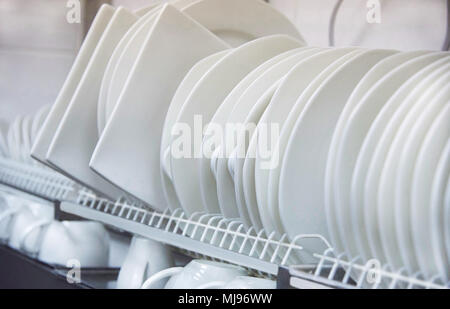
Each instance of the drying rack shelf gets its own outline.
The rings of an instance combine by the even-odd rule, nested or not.
[[[60,201],[61,210],[86,219],[98,221],[124,231],[150,238],[171,245],[186,254],[196,258],[204,258],[223,261],[240,265],[261,276],[274,277],[284,272],[286,281],[278,287],[314,288],[446,288],[450,285],[437,278],[424,280],[420,273],[410,276],[403,270],[395,271],[386,266],[380,266],[375,263],[362,263],[357,259],[349,260],[343,255],[336,256],[327,240],[320,235],[299,235],[294,239],[290,239],[285,235],[269,234],[250,228],[246,228],[240,221],[224,218],[220,215],[197,213],[187,216],[182,210],[157,212],[144,205],[131,202],[125,198],[114,202],[101,197],[61,175],[53,171],[39,167],[0,158],[0,183],[33,194]],[[315,242],[314,248],[322,248],[313,252],[309,251],[311,241]]]

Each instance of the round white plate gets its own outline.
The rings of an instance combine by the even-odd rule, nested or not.
[[[266,110],[262,116],[258,125],[259,129],[266,125],[267,131],[267,135],[272,134],[272,130],[267,129],[273,125],[278,126],[278,129],[273,128],[275,134],[271,135],[270,144],[274,149],[268,149],[267,154],[262,156],[258,150],[261,146],[256,135],[253,136],[249,147],[250,153],[255,152],[257,158],[247,158],[244,167],[248,175],[254,174],[244,184],[246,195],[246,202],[250,217],[260,218],[260,216],[264,217],[265,225],[269,230],[272,221],[276,227],[275,230],[282,234],[281,222],[279,218],[278,207],[271,209],[268,200],[268,192],[272,190],[269,186],[269,177],[271,170],[279,168],[279,160],[276,159],[280,152],[277,147],[280,132],[288,115],[293,115],[296,113],[292,109],[298,98],[320,72],[326,68],[337,59],[355,50],[354,48],[344,49],[325,50],[319,49],[315,50],[313,54],[301,61],[290,70],[280,85]],[[261,215],[259,209],[269,210],[267,211],[261,211]],[[274,163],[272,167],[272,159],[274,159]],[[270,229],[269,233],[274,229]]]
[[[300,46],[300,42],[284,35],[278,35],[258,39],[243,45],[231,52],[209,70],[196,85],[184,105],[178,116],[176,123],[180,123],[186,128],[194,129],[194,121],[196,126],[208,123],[220,105],[233,88],[250,72],[259,65],[278,54]],[[171,160],[172,178],[176,193],[183,208],[188,215],[203,210],[201,197],[199,172],[197,167],[202,153],[201,145],[202,140],[195,136],[192,144],[184,147],[190,146],[191,153],[185,154],[179,158],[173,157],[173,153],[177,151],[177,140],[172,138]],[[237,218],[238,213],[232,213],[231,218]]]
[[[177,116],[185,101],[196,84],[211,67],[221,60],[225,56],[232,50],[226,50],[207,57],[198,62],[188,73],[180,84],[172,100],[167,113],[164,124],[162,137],[160,154],[161,166],[161,176],[164,192],[169,208],[173,211],[181,206],[172,183],[171,177],[170,156],[170,148],[171,130],[176,121]]]
[[[412,232],[416,255],[418,259],[421,271],[429,278],[438,274],[447,282],[447,278],[449,270],[444,250],[437,252],[433,249],[433,242],[439,242],[433,239],[431,220],[431,196],[433,180],[441,155],[449,139],[450,133],[450,87],[448,87],[446,97],[447,103],[434,120],[430,128],[426,134],[417,156],[414,168],[411,191],[411,216]],[[438,240],[442,239],[438,236]]]
[[[357,104],[350,115],[342,131],[341,140],[337,149],[335,162],[336,166],[333,183],[334,189],[334,199],[337,219],[341,238],[344,239],[344,247],[348,255],[352,258],[356,257],[360,254],[357,248],[351,224],[350,201],[350,189],[352,176],[357,157],[361,149],[362,144],[372,123],[383,106],[401,85],[417,72],[427,65],[438,59],[438,55],[424,55],[406,62],[394,69],[374,84],[366,94]],[[382,254],[374,256],[382,261],[384,256]]]
[[[354,88],[363,76],[379,61],[392,54],[392,51],[376,50],[363,52],[346,61],[341,67],[326,79],[311,97],[296,122],[287,146],[285,155],[282,164],[279,187],[279,203],[280,217],[284,228],[290,239],[303,234],[318,234],[329,239],[324,206],[324,180],[327,155],[333,132],[339,116]],[[313,243],[308,247],[308,251],[318,252],[323,249],[323,243],[319,241]]]
[[[354,172],[352,178],[350,202],[350,212],[352,227],[355,235],[352,240],[359,253],[363,260],[367,260],[372,257],[368,239],[364,224],[364,186],[370,170],[377,174],[381,173],[385,153],[389,149],[378,145],[383,145],[386,141],[382,139],[387,124],[405,100],[410,100],[412,92],[417,96],[419,92],[416,89],[420,87],[420,91],[425,91],[427,84],[422,82],[442,63],[438,61],[417,73],[392,96],[380,112],[369,131],[356,161]],[[383,64],[387,72],[380,72],[381,65],[377,70],[382,74],[378,75],[378,80],[390,71],[384,62]],[[390,57],[390,61],[403,59],[403,53]],[[370,168],[373,164],[378,164],[375,169]],[[413,54],[407,54],[406,57],[410,58]],[[395,66],[401,65],[398,62]],[[381,155],[383,159],[379,160]],[[393,132],[390,136],[395,135]],[[376,181],[371,183],[377,183]]]
[[[444,213],[444,230],[445,246],[447,254],[447,259],[450,255],[450,176],[447,181],[447,185],[445,190],[444,203],[444,208],[445,206]]]
[[[431,195],[430,206],[431,225],[430,229],[431,235],[431,241],[433,249],[433,254],[436,258],[438,265],[441,265],[442,272],[441,270],[442,277],[448,281],[448,270],[450,262],[448,258],[448,252],[446,248],[446,232],[447,234],[446,226],[448,218],[445,218],[446,214],[446,209],[450,208],[450,201],[445,199],[446,185],[450,178],[450,139],[448,139],[444,148],[440,155],[437,167],[433,178]]]
[[[248,153],[248,144],[249,140],[253,135],[257,134],[256,130],[259,120],[265,109],[268,105],[280,83],[280,80],[269,87],[263,95],[258,99],[243,123],[244,127],[248,129],[238,135],[237,145],[234,151],[234,156],[229,159],[229,165],[228,163],[229,172],[233,179],[237,204],[240,217],[245,226],[248,228],[252,225],[249,215],[248,208],[245,197],[251,194],[244,186],[244,182],[250,182],[254,183],[254,173],[244,173],[244,165],[247,156],[250,158],[254,158],[254,154]]]
[[[261,198],[257,194],[258,199],[258,208],[264,227],[269,234],[274,231],[284,235],[285,231],[279,215],[279,182],[281,173],[282,165],[285,155],[288,142],[296,122],[310,98],[320,86],[325,79],[326,79],[342,65],[347,61],[363,51],[355,48],[353,51],[349,50],[326,66],[320,66],[317,58],[311,59],[312,63],[317,65],[318,71],[312,71],[311,75],[305,75],[306,82],[302,87],[306,87],[296,101],[284,123],[277,144],[274,145],[278,155],[272,157],[270,162],[271,166],[268,182],[268,208],[264,203],[260,203]],[[271,213],[275,214],[272,219]],[[270,211],[276,208],[277,210]]]
[[[417,102],[409,108],[409,112],[396,132],[383,165],[378,182],[374,187],[368,187],[371,171],[365,185],[365,205],[369,205],[368,210],[372,207],[371,203],[375,202],[375,216],[378,222],[374,227],[375,231],[386,232],[379,230],[381,227],[391,230],[391,241],[398,244],[397,252],[402,261],[402,265],[412,274],[417,270],[417,261],[413,249],[413,244],[411,232],[409,203],[401,204],[397,201],[397,188],[397,182],[404,178],[409,167],[408,175],[412,173],[413,165],[415,161],[415,154],[411,153],[414,158],[402,155],[407,147],[407,142],[412,129],[422,113],[430,106],[428,103],[437,102],[433,105],[438,105],[439,101],[433,100],[434,95],[444,84],[445,78],[448,78],[448,73],[433,83],[425,93],[418,98]],[[381,207],[392,207],[391,214],[393,218],[383,218],[378,215],[388,214],[389,209],[381,211]],[[366,211],[365,216],[366,222],[374,219]],[[409,186],[404,190],[409,191],[410,180],[404,180]],[[420,142],[419,135],[417,141],[419,148]],[[383,243],[377,245],[382,249]],[[372,197],[374,191],[376,195]],[[392,121],[396,121],[395,117]]]
[[[242,166],[244,162],[247,148],[245,144],[239,145],[240,139],[246,139],[244,134],[241,138],[241,133],[245,134],[245,130],[239,133],[239,129],[233,132],[226,132],[225,136],[226,146],[225,152],[231,155],[223,159],[218,161],[216,173],[217,177],[219,204],[222,211],[231,207],[237,207],[240,217],[247,226],[251,225],[245,201],[245,198],[242,186],[236,186],[236,180],[230,172],[230,168],[234,167],[233,163],[239,162],[239,172],[234,175],[240,178],[239,183],[242,184]],[[315,52],[313,49],[300,49],[298,52],[275,64],[259,76],[246,90],[235,105],[227,120],[227,125],[238,125],[244,128],[251,127],[255,127],[258,119],[253,119],[256,123],[247,123],[247,117],[251,116],[252,109],[257,106],[260,98],[266,107],[273,93],[266,92],[279,80],[297,63]],[[236,196],[236,205],[230,205],[230,199],[227,197],[233,194]],[[236,161],[232,154],[239,150],[240,158]],[[251,139],[251,132],[249,132],[249,136]],[[242,148],[238,149],[240,145]]]
[[[214,115],[210,123],[213,124],[214,127],[208,125],[205,131],[203,139],[202,149],[207,148],[208,143],[210,143],[214,133],[214,128],[224,130],[229,116],[238,100],[251,84],[267,70],[275,64],[298,52],[300,49],[292,49],[276,56],[268,60],[256,68],[243,79],[239,83],[227,96]],[[215,176],[217,159],[222,159],[217,157],[213,153],[210,157],[206,156],[202,156],[199,163],[200,175],[200,183],[203,205],[211,213],[220,213],[220,209],[217,192],[217,184]],[[215,151],[219,150],[223,147],[221,139],[214,141]],[[259,231],[261,226],[253,222],[253,226]],[[302,47],[302,49],[309,49],[309,47]]]

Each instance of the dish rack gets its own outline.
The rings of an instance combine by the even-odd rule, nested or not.
[[[87,219],[101,222],[117,229],[153,239],[169,245],[185,254],[195,258],[203,258],[236,264],[246,268],[253,274],[263,277],[277,278],[277,287],[282,288],[344,288],[348,289],[359,288],[427,288],[438,289],[450,287],[450,283],[445,283],[436,278],[425,281],[420,273],[408,277],[405,270],[394,271],[387,266],[382,266],[370,261],[363,265],[359,259],[348,260],[345,255],[336,255],[328,242],[323,236],[315,234],[299,235],[291,240],[285,235],[267,234],[263,231],[258,232],[253,227],[247,228],[239,221],[225,218],[220,215],[197,213],[188,216],[180,209],[173,212],[169,210],[162,212],[155,211],[144,205],[126,198],[111,201],[97,195],[92,191],[49,169],[40,166],[23,163],[0,157],[0,190],[14,190],[57,203],[62,211]],[[324,249],[317,252],[309,252],[304,244],[309,241],[316,241]],[[308,264],[300,264],[307,259]]]

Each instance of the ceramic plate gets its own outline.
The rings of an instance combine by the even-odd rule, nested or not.
[[[292,68],[282,82],[280,86],[275,93],[267,109],[262,116],[258,125],[260,128],[264,125],[268,127],[272,125],[277,125],[280,131],[293,106],[297,99],[315,77],[319,74],[321,70],[327,67],[335,60],[349,52],[355,49],[344,49],[328,50],[316,49],[315,51]],[[250,178],[246,177],[244,183],[245,195],[248,211],[250,216],[259,220],[252,219],[253,222],[262,225],[260,217],[259,208],[268,210],[269,216],[265,210],[262,215],[264,216],[265,226],[269,226],[268,220],[274,222],[277,231],[281,232],[281,224],[277,225],[280,221],[278,216],[272,213],[268,201],[268,193],[269,189],[268,182],[269,174],[271,170],[270,164],[272,157],[278,156],[278,151],[274,150],[269,151],[266,156],[260,156],[260,152],[256,150],[263,144],[259,142],[255,134],[250,142],[249,153],[256,152],[255,159],[247,158],[244,164],[244,168],[249,175],[253,174]],[[271,135],[270,144],[274,146],[278,143],[278,134]],[[278,168],[277,163],[273,168]],[[267,131],[267,136],[269,135],[269,131]],[[274,219],[277,216],[278,220]]]
[[[269,174],[268,185],[267,207],[264,203],[262,198],[257,195],[258,199],[258,208],[264,227],[268,233],[275,231],[282,235],[286,232],[279,216],[279,210],[269,211],[272,209],[279,208],[279,182],[282,164],[290,135],[296,122],[307,102],[321,84],[327,78],[348,60],[360,52],[357,48],[352,51],[348,50],[335,60],[325,66],[319,66],[318,58],[311,58],[311,60],[318,68],[320,72],[312,71],[312,75],[308,74],[304,75],[306,83],[301,87],[305,87],[301,94],[295,102],[288,116],[283,124],[277,143],[275,145],[276,155],[272,157],[270,162],[271,166]],[[272,220],[271,213],[276,214]],[[321,67],[324,70],[320,71]]]
[[[100,89],[97,108],[97,123],[99,134],[100,135],[104,128],[113,108],[112,104],[108,105],[108,93],[114,93],[114,104],[117,100],[117,98],[121,91],[139,51],[141,45],[145,38],[145,34],[154,23],[155,17],[161,8],[161,6],[157,6],[138,19],[128,30],[124,36],[120,40],[110,58],[103,77]],[[111,84],[114,79],[114,85]],[[146,27],[143,25],[149,25]]]
[[[99,10],[90,28],[67,77],[43,125],[33,146],[31,156],[37,160],[45,164],[48,150],[60,122],[84,73],[93,54],[114,12],[114,8],[108,5],[103,5]]]
[[[102,79],[109,59],[115,47],[127,30],[136,20],[136,16],[123,8],[119,8],[115,12],[104,32],[93,54],[78,86],[60,123],[47,153],[46,160],[58,168],[61,173],[112,199],[116,199],[121,196],[121,192],[89,169],[89,162],[98,139],[96,112],[99,92]]]
[[[384,161],[384,156],[382,160],[374,159],[380,157],[382,151],[380,134],[384,134],[383,131],[392,117],[392,116],[403,102],[410,93],[415,91],[410,87],[420,87],[416,84],[419,83],[434,70],[434,64],[433,67],[427,67],[414,76],[409,82],[404,84],[389,100],[385,107],[381,110],[379,115],[372,126],[358,156],[352,178],[350,202],[350,212],[352,228],[355,234],[350,241],[354,241],[354,246],[365,261],[372,258],[368,237],[364,225],[364,208],[368,206],[364,204],[364,187],[372,164],[377,164],[377,166],[373,171],[379,175]],[[401,53],[391,57],[375,68],[367,77],[374,80],[373,85],[393,68],[417,55],[416,53]],[[358,98],[354,97],[359,101],[362,97]],[[368,92],[369,88],[364,91]]]
[[[437,241],[433,239],[431,213],[431,196],[433,180],[441,155],[444,150],[446,145],[449,140],[450,132],[450,87],[447,87],[447,92],[446,97],[447,103],[434,120],[430,128],[426,134],[417,156],[414,168],[411,191],[411,223],[413,227],[412,232],[416,255],[418,259],[421,271],[428,278],[438,274],[447,282],[447,278],[449,271],[444,249],[436,254],[432,243]]]
[[[208,71],[194,88],[179,114],[176,122],[188,128],[194,128],[194,121],[200,117],[202,123],[208,123],[220,105],[233,88],[250,72],[260,64],[274,56],[283,52],[301,46],[300,42],[284,35],[276,35],[255,40],[245,44],[234,50]],[[177,195],[183,208],[188,215],[203,210],[200,189],[200,181],[197,167],[201,153],[201,139],[194,138],[191,148],[192,153],[180,158],[171,157],[172,179]],[[173,137],[171,153],[178,150]],[[238,218],[238,213],[232,213],[230,218]]]
[[[425,79],[423,83],[427,85],[422,89],[419,87],[406,99],[400,108],[395,113],[387,127],[376,150],[376,157],[372,160],[366,180],[364,192],[380,194],[383,186],[385,186],[383,200],[365,193],[364,202],[364,218],[367,222],[373,216],[377,217],[377,203],[388,203],[394,207],[394,214],[396,236],[399,246],[399,252],[403,260],[403,264],[409,273],[413,273],[414,269],[418,269],[417,259],[415,257],[409,226],[405,222],[409,216],[409,211],[397,208],[395,201],[395,187],[397,167],[400,163],[400,156],[408,135],[413,125],[427,104],[433,97],[437,90],[443,85],[442,82],[445,77],[445,70],[431,75],[429,79]],[[388,183],[393,186],[388,192]],[[382,159],[382,164],[377,163],[378,159]],[[374,170],[379,165],[379,172]],[[379,188],[373,191],[374,186]],[[384,152],[384,156],[378,155]],[[374,229],[379,228],[375,224]],[[368,230],[367,235],[371,235]]]
[[[374,84],[366,94],[357,104],[351,113],[342,131],[341,139],[336,152],[336,165],[333,183],[334,187],[334,200],[339,229],[341,238],[346,240],[344,246],[349,257],[355,257],[359,255],[354,239],[351,225],[350,202],[350,194],[351,180],[356,160],[368,131],[374,120],[382,108],[399,87],[418,71],[439,58],[437,55],[426,55],[424,56],[415,58],[404,63],[390,72],[385,76]],[[383,255],[376,255],[375,257],[383,261]],[[342,224],[346,224],[345,228]]]
[[[227,120],[227,125],[237,124],[242,128],[225,133],[226,148],[224,150],[230,155],[217,162],[217,188],[220,208],[223,214],[224,209],[229,209],[234,206],[243,222],[249,227],[251,223],[248,213],[243,189],[242,170],[248,144],[246,134],[250,139],[252,135],[252,128],[256,128],[257,123],[260,117],[259,113],[261,108],[265,109],[278,85],[274,86],[294,65],[306,57],[314,53],[314,49],[300,49],[295,53],[275,64],[263,73],[249,86],[236,103],[231,112]],[[229,196],[234,194],[236,199],[236,204],[232,206],[229,203],[230,199]],[[234,156],[239,153],[238,159]],[[239,144],[243,138],[243,144]],[[222,181],[227,177],[228,181]],[[234,173],[229,171],[234,170]]]
[[[437,167],[433,178],[430,204],[431,208],[430,214],[431,218],[431,240],[433,249],[433,253],[441,267],[441,276],[448,282],[448,273],[449,261],[446,259],[448,255],[448,251],[446,251],[446,225],[447,223],[445,218],[446,214],[446,208],[450,208],[450,204],[448,200],[446,202],[445,197],[446,185],[449,179],[450,171],[450,139],[448,139],[443,151],[441,152]],[[448,128],[446,132],[450,131]]]
[[[299,49],[291,49],[272,58],[260,65],[239,82],[227,96],[214,115],[210,123],[215,125],[215,127],[224,128],[228,118],[238,100],[251,84],[262,74],[273,65],[299,51]],[[213,154],[210,157],[206,156],[202,156],[199,163],[200,175],[200,183],[203,205],[205,209],[212,213],[220,213],[219,200],[218,202],[216,175],[215,176],[216,168],[215,168],[218,157]],[[213,135],[213,128],[208,125],[205,130],[203,140],[202,149],[205,149],[210,142]],[[222,146],[220,138],[218,141],[215,141],[215,147],[214,151],[220,150]],[[261,229],[255,225],[254,225],[257,230]],[[303,49],[307,49],[305,46]]]
[[[315,92],[305,106],[296,122],[287,146],[281,169],[279,188],[279,207],[281,220],[284,228],[290,239],[302,234],[318,234],[329,239],[325,216],[324,195],[324,182],[326,159],[334,128],[341,112],[355,86],[371,67],[392,53],[391,51],[379,50],[374,50],[363,52],[346,61],[341,67],[327,78]],[[323,243],[319,242],[310,245],[307,249],[316,252],[323,250]]]
[[[178,87],[171,101],[164,123],[160,152],[161,176],[164,192],[169,208],[173,211],[178,208],[182,208],[180,204],[171,180],[170,155],[170,150],[171,130],[176,121],[178,114],[193,88],[206,72],[232,50],[225,50],[207,57],[199,61],[188,73]],[[219,213],[217,212],[211,211],[211,213]]]
[[[167,206],[163,192],[160,173],[160,149],[163,124],[171,100],[180,82],[193,65],[204,57],[228,48],[226,44],[205,28],[172,6],[166,4],[159,14],[151,32],[149,32],[145,42],[127,80],[126,84],[112,115],[103,132],[96,147],[89,166],[106,179],[120,188],[159,210],[164,210]],[[179,50],[187,50],[183,54]]]
[[[413,252],[408,250],[412,248],[411,235],[411,226],[409,222],[410,215],[409,204],[409,196],[405,197],[406,192],[410,192],[410,186],[411,180],[405,179],[406,175],[411,175],[416,154],[412,153],[403,155],[404,151],[409,147],[416,145],[419,147],[421,140],[420,135],[416,135],[415,143],[411,142],[409,146],[407,143],[410,134],[404,130],[409,127],[409,133],[413,128],[411,125],[419,119],[416,113],[421,105],[419,101],[417,108],[411,110],[410,114],[403,122],[402,127],[398,130],[396,138],[391,146],[380,177],[378,190],[376,193],[378,229],[382,228],[385,230],[380,230],[381,234],[381,244],[390,263],[396,263],[406,266],[408,270],[414,271],[416,262]],[[388,251],[393,244],[397,244],[397,254]],[[400,179],[406,182],[397,188],[396,185]],[[399,136],[403,136],[403,141],[398,141]],[[399,153],[393,154],[392,152],[394,148]],[[392,207],[392,209],[384,209],[387,207]],[[392,189],[387,186],[392,184]],[[374,190],[366,187],[366,190]],[[403,257],[408,258],[405,261]],[[391,253],[391,256],[387,255]]]
[[[218,0],[201,0],[194,2],[191,0],[179,0],[172,2],[174,6],[194,19],[226,42],[232,46],[238,46],[253,39],[273,34],[286,34],[298,39],[304,43],[303,39],[294,25],[283,15],[271,6],[258,0],[249,0],[245,1],[237,0],[230,0],[226,1]],[[108,99],[106,116],[108,120],[116,104],[124,84],[137,55],[137,52],[129,52],[128,47],[126,52],[116,67],[117,73],[113,74],[108,93]],[[136,37],[129,43],[131,51],[141,45],[142,39],[137,38],[140,34],[136,33]],[[139,32],[144,34],[149,31],[154,21],[149,19]],[[228,17],[233,15],[233,19]]]
[[[354,232],[351,227],[350,196],[351,179],[356,160],[359,152],[370,127],[382,108],[391,97],[409,78],[422,69],[436,60],[442,57],[442,55],[431,54],[418,57],[408,61],[393,70],[376,83],[360,101],[351,114],[343,130],[340,144],[336,153],[336,166],[334,178],[334,193],[337,212],[337,217],[340,228],[340,236],[346,238],[344,245],[349,256],[354,257],[358,256],[358,252],[352,236]],[[388,248],[388,240],[382,239],[388,230],[378,230],[382,237],[381,241],[384,255],[380,252],[374,256],[381,261],[387,261],[383,258],[386,257],[391,266],[396,267],[395,259],[400,260],[400,255],[393,252],[398,252],[398,246]],[[341,224],[348,224],[345,227]]]

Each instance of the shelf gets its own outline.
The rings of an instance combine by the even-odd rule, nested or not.
[[[52,171],[35,166],[31,166],[5,159],[0,158],[0,183],[8,187],[35,196],[39,196],[57,202],[63,212],[87,219],[101,222],[116,229],[165,243],[194,258],[203,258],[222,261],[240,265],[257,275],[268,277],[278,276],[278,287],[307,288],[343,288],[347,289],[362,288],[446,288],[450,285],[435,278],[424,280],[419,272],[411,277],[402,270],[398,271],[392,270],[387,265],[376,267],[370,264],[364,264],[357,258],[350,261],[343,255],[336,255],[327,240],[320,235],[300,235],[290,240],[286,235],[266,234],[262,231],[257,231],[252,228],[247,229],[240,221],[227,219],[215,214],[197,213],[187,217],[180,208],[172,213],[168,210],[162,213],[155,211],[144,205],[126,200],[110,201],[96,195],[91,191]],[[314,248],[323,248],[314,252],[307,250],[311,241],[316,242]]]

